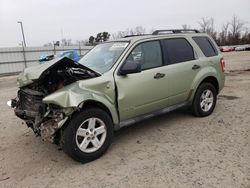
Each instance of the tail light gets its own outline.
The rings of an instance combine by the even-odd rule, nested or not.
[[[225,72],[225,62],[224,58],[221,58],[220,61],[221,68],[222,72]]]

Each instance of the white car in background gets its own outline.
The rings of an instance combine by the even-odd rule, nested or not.
[[[239,46],[235,48],[235,51],[245,51],[246,50],[246,46]]]

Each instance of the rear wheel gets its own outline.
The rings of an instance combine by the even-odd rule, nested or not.
[[[202,83],[197,90],[195,95],[194,98],[192,106],[192,111],[195,116],[202,117],[210,115],[213,111],[215,107],[217,98],[217,93],[215,87],[210,83],[205,83],[207,82],[203,83]]]
[[[82,162],[88,162],[96,159],[103,155],[108,148],[111,143],[113,135],[113,124],[111,119],[109,115],[103,110],[96,108],[88,108],[73,117],[71,121],[67,127],[63,130],[62,137],[62,147],[65,152],[71,157],[76,160]]]

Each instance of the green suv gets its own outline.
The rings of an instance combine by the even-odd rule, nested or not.
[[[157,30],[150,35],[130,36],[117,40],[99,44],[90,51],[77,63],[65,57],[54,59],[43,64],[25,69],[18,77],[17,81],[19,86],[17,97],[9,102],[18,117],[24,120],[28,126],[38,135],[47,140],[60,145],[65,152],[74,159],[81,162],[87,162],[98,158],[107,150],[111,142],[115,130],[142,120],[189,105],[192,112],[195,116],[201,117],[210,115],[215,108],[217,95],[224,86],[225,78],[224,70],[225,62],[216,44],[211,37],[196,30]]]

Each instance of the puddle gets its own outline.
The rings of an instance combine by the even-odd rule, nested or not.
[[[228,72],[245,72],[250,71],[250,69],[245,69],[241,70],[231,70]]]
[[[250,72],[250,69],[244,69],[242,70],[230,70],[224,74],[227,74],[225,75],[235,76],[239,74],[241,74],[245,72]]]
[[[222,98],[228,100],[233,100],[238,99],[241,97],[227,95],[219,95],[219,98]]]

